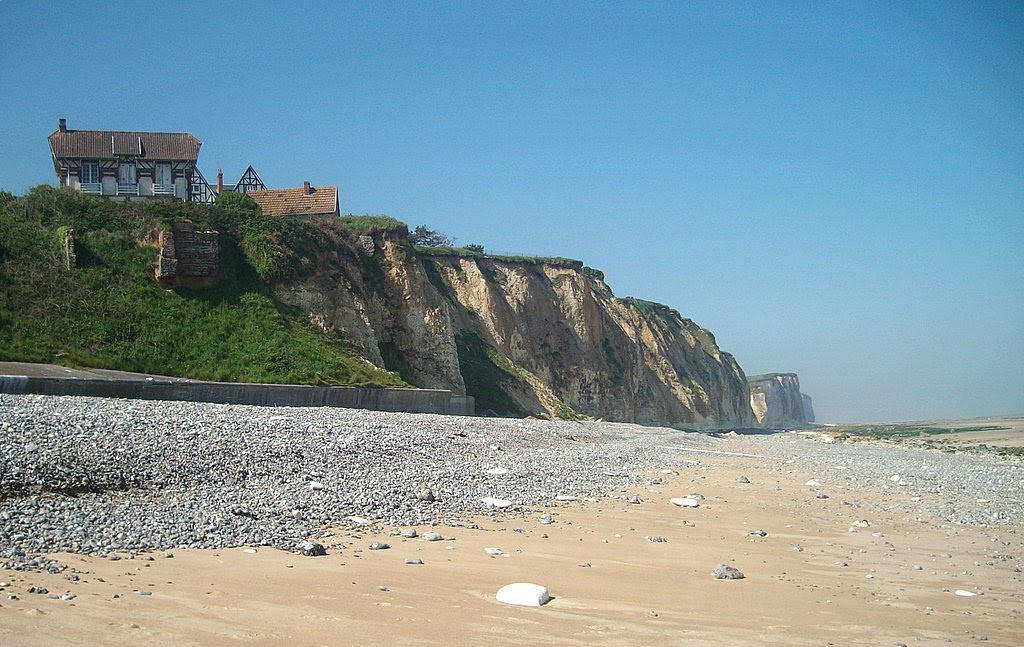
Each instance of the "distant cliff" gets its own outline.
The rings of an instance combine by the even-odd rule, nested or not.
[[[570,260],[497,257],[454,250],[417,250],[410,242],[405,225],[360,231],[325,225],[331,244],[308,277],[273,285],[274,299],[302,310],[321,330],[344,339],[373,364],[398,372],[404,380],[421,387],[442,388],[475,396],[477,411],[512,416],[573,417],[579,415],[621,421],[699,428],[754,425],[745,375],[732,356],[720,350],[711,334],[666,306],[612,295],[601,273]]]
[[[815,420],[810,397],[801,393],[798,375],[791,373],[774,373],[769,374],[749,377],[751,407],[756,418],[758,426],[770,429],[790,428],[804,426]]]

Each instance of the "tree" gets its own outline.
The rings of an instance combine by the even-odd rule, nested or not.
[[[473,243],[465,245],[465,249],[471,252],[478,254],[484,254],[484,246],[480,244],[471,244]]]
[[[454,239],[440,232],[430,229],[425,225],[419,225],[412,231],[411,236],[413,244],[420,247],[450,247],[454,244]]]

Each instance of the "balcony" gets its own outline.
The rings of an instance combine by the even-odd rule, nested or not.
[[[100,183],[80,183],[80,189],[83,193],[87,193],[91,194],[100,195],[102,191]]]
[[[126,184],[122,183],[118,183],[117,188],[118,195],[138,195],[138,184],[136,183]]]
[[[153,184],[153,196],[174,196],[174,184]]]

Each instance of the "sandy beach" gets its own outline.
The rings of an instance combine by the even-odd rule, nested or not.
[[[822,467],[808,460],[764,456],[755,438],[724,439],[716,453],[694,452],[680,456],[677,465],[647,473],[647,484],[603,496],[460,519],[461,526],[436,526],[444,540],[403,539],[394,529],[340,530],[325,542],[328,555],[308,558],[271,547],[160,551],[111,558],[70,554],[51,555],[69,566],[63,573],[1,571],[0,642],[10,645],[267,644],[332,645],[448,644],[767,645],[1021,644],[1024,640],[1021,520],[990,526],[953,525],[924,511],[929,494],[852,486],[824,477]],[[496,590],[513,581],[546,585],[554,600],[537,609],[497,603]],[[735,566],[747,577],[739,580],[715,580],[711,571],[719,563]],[[694,494],[703,497],[698,508],[677,507],[669,499]],[[75,597],[64,601],[26,591],[33,586]],[[372,542],[387,542],[390,549],[369,550]]]

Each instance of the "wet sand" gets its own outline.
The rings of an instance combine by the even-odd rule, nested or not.
[[[96,556],[55,554],[69,569],[57,574],[0,571],[0,643],[11,645],[157,645],[291,644],[312,645],[470,644],[656,645],[660,644],[813,645],[975,644],[1024,645],[1024,584],[1021,524],[989,527],[959,526],[917,511],[910,496],[822,481],[819,488],[805,484],[819,477],[814,466],[801,460],[693,453],[670,474],[656,469],[645,476],[664,480],[604,497],[462,519],[463,527],[434,527],[446,540],[401,539],[390,528],[364,532],[338,531],[326,556],[310,558],[270,548],[157,552],[114,561]],[[511,607],[494,600],[498,588],[514,581],[546,585],[554,599],[542,608]],[[711,572],[719,562],[737,567],[747,578],[733,581],[715,580]],[[722,442],[721,450],[751,454],[757,447],[743,437]],[[668,501],[693,493],[704,496],[699,508],[680,508]],[[29,586],[46,587],[50,594],[74,593],[74,600],[61,600],[26,592]],[[368,550],[373,541],[389,542],[389,550]],[[423,565],[405,564],[408,557],[422,558]],[[483,549],[494,547],[504,554],[492,557]],[[540,523],[542,514],[551,514],[553,524]],[[850,527],[864,519],[870,527]],[[67,580],[76,570],[80,581]]]

